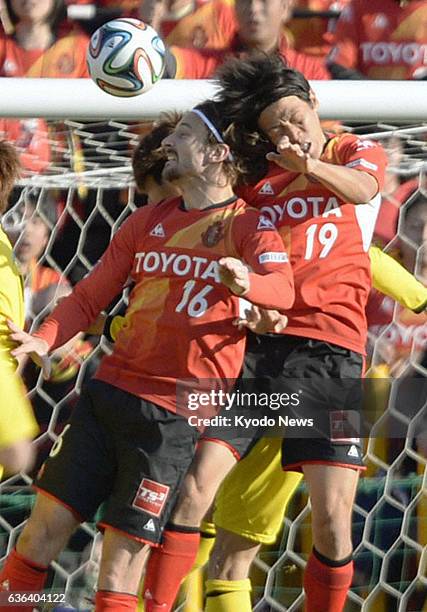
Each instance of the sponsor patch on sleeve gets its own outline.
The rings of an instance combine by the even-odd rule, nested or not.
[[[346,167],[352,168],[359,167],[361,166],[374,171],[378,170],[378,166],[377,165],[362,158],[359,159],[355,160],[354,160],[345,165],[347,166]]]
[[[287,263],[289,260],[287,253],[281,252],[267,252],[262,254],[261,254],[258,259],[259,263],[262,264],[270,262],[279,263]]]

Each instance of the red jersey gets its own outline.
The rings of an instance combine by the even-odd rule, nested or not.
[[[279,229],[289,254],[294,276],[296,297],[294,305],[288,313],[288,325],[283,333],[326,341],[364,354],[367,329],[365,307],[371,284],[370,262],[368,252],[380,203],[380,197],[376,196],[373,202],[361,205],[348,204],[321,183],[303,174],[285,171],[273,164],[268,176],[253,187],[242,189],[243,197],[251,204],[259,208]],[[321,157],[323,161],[362,170],[375,177],[381,190],[383,184],[386,161],[385,153],[379,145],[350,134],[341,134],[328,141]]]
[[[75,287],[73,294],[61,302],[37,334],[49,342],[50,349],[60,346],[78,331],[85,329],[122,289],[128,278],[134,283],[125,317],[126,321],[115,342],[112,355],[104,357],[95,377],[172,411],[176,411],[176,389],[178,380],[218,380],[237,378],[242,364],[245,346],[245,334],[232,324],[239,311],[240,300],[219,281],[218,260],[226,255],[242,258],[251,266],[251,288],[245,298],[264,307],[287,309],[292,305],[294,297],[292,273],[281,239],[271,222],[237,198],[205,210],[185,210],[179,197],[136,210],[115,235],[107,250],[93,271]]]
[[[177,61],[177,69],[175,78],[180,79],[201,79],[210,78],[220,66],[231,56],[236,56],[244,52],[237,37],[235,37],[228,49],[197,49],[174,47],[170,48]],[[279,51],[286,61],[288,66],[302,72],[307,79],[324,80],[331,78],[323,62],[317,59],[297,52],[290,48],[287,43],[284,37],[280,40]]]
[[[427,77],[427,3],[423,0],[414,0],[401,5],[395,0],[353,0],[344,10],[337,24],[335,36],[335,45],[330,55],[329,60],[345,67],[356,69],[371,79],[418,79]]]
[[[50,48],[43,50],[38,49],[26,50],[19,45],[13,36],[0,35],[0,76],[7,77],[28,77],[73,78],[88,77],[86,62],[86,51],[88,43],[88,37],[79,30],[74,30],[65,36],[57,38]]]

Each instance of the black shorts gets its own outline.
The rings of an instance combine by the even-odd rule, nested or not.
[[[314,428],[294,428],[283,426],[271,430],[271,435],[283,435],[282,464],[284,470],[300,471],[303,464],[328,463],[348,467],[363,468],[361,445],[356,426],[360,420],[362,397],[363,356],[348,349],[322,341],[283,335],[276,335],[255,337],[251,334],[248,343],[245,372],[256,378],[258,389],[270,394],[277,393],[295,394],[301,400],[298,406],[280,411],[291,418],[313,418]],[[301,431],[305,432],[299,437]]]
[[[230,407],[222,410],[219,416],[218,424],[212,425],[206,428],[201,437],[200,442],[206,441],[212,441],[227,446],[238,461],[244,458],[262,436],[264,431],[263,427],[258,424],[264,414],[264,410],[255,406],[239,405],[235,403]],[[232,392],[258,393],[259,388],[258,382],[252,374],[252,369],[250,363],[246,363],[246,358],[240,375],[236,381]],[[242,416],[249,417],[243,422],[239,420]]]
[[[37,488],[56,499],[71,510],[80,521],[91,519],[101,504],[105,502],[100,526],[113,528],[135,539],[152,544],[159,544],[163,529],[175,504],[180,486],[192,460],[198,435],[196,430],[189,426],[186,419],[154,404],[101,381],[92,380],[87,386],[73,412],[69,423],[53,447],[35,484]]]

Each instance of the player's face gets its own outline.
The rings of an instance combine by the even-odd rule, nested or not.
[[[311,157],[318,159],[322,152],[325,139],[315,107],[296,96],[288,96],[281,99],[266,107],[259,117],[258,124],[261,130],[266,134],[273,144],[277,145],[284,136],[288,137],[291,144],[299,144],[304,152],[308,152]]]
[[[239,29],[239,37],[244,44],[250,48],[258,48],[265,51],[275,47],[282,32],[283,23],[288,20],[293,2],[293,0],[236,0],[236,13]]]
[[[198,116],[190,112],[185,114],[172,133],[162,141],[162,146],[164,147],[167,159],[162,175],[163,180],[168,181],[177,181],[183,179],[201,176],[206,166],[207,129]]]
[[[46,21],[53,9],[55,4],[55,0],[12,0],[11,3],[12,8],[19,20],[22,21],[34,23]]]

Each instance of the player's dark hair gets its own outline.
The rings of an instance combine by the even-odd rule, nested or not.
[[[9,197],[16,182],[20,176],[21,170],[21,165],[19,156],[14,146],[4,141],[0,141],[0,214],[7,208]]]
[[[54,0],[52,10],[48,16],[47,21],[54,32],[57,29],[60,23],[66,19],[67,15],[66,8],[64,0]],[[5,0],[6,7],[11,21],[14,25],[18,23],[19,19],[13,9],[11,0]]]
[[[162,172],[167,159],[164,150],[161,145],[163,140],[173,131],[180,118],[181,117],[177,114],[164,119],[160,123],[156,124],[150,132],[141,138],[133,153],[132,162],[133,172],[137,188],[140,192],[144,192],[144,185],[148,177],[152,177],[158,185],[162,185]]]
[[[301,72],[287,67],[282,56],[261,54],[247,59],[231,59],[220,68],[217,75],[221,89],[218,95],[219,102],[223,105],[227,115],[226,121],[242,123],[256,130],[259,116],[266,107],[285,97],[295,96],[311,104],[310,85]]]
[[[223,120],[229,123],[229,143],[233,150],[244,162],[245,172],[240,178],[241,182],[248,183],[256,182],[265,176],[268,170],[268,163],[265,156],[267,152],[274,150],[273,145],[258,126],[258,118],[265,108],[284,97],[295,96],[311,104],[311,91],[309,83],[299,71],[287,67],[282,56],[260,54],[246,59],[231,59],[220,68],[217,74],[221,88],[217,98],[226,116]]]

